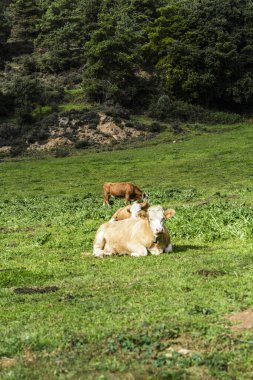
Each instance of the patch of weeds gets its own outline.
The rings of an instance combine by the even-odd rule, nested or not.
[[[211,352],[213,353],[206,354],[204,358],[203,359],[203,364],[210,368],[213,371],[221,371],[223,372],[228,370],[228,366],[233,356],[233,353],[227,352]]]
[[[49,233],[45,232],[47,233],[42,233],[37,236],[35,240],[35,246],[42,246],[47,243],[50,239],[51,235],[51,233]]]
[[[153,198],[159,200],[165,200],[163,201],[173,200],[190,201],[195,199],[200,196],[200,195],[197,190],[193,188],[188,189],[184,189],[172,188],[170,189],[162,190],[155,192],[151,192],[150,195]]]
[[[61,158],[66,157],[70,155],[70,151],[69,148],[68,148],[61,146],[59,148],[58,146],[55,150],[55,153],[54,154],[56,158]]]
[[[158,352],[164,350],[168,345],[169,340],[177,338],[179,335],[179,330],[175,328],[173,329],[168,329],[163,326],[151,331],[145,330],[141,333],[136,334],[126,333],[120,334],[116,336],[109,337],[107,341],[107,347],[105,351],[108,353],[113,353],[119,350],[125,353],[131,352],[139,355],[148,356],[153,355],[154,352]]]
[[[222,276],[226,274],[224,271],[213,270],[202,269],[198,270],[192,273],[195,275],[206,276],[204,277],[210,276],[214,276],[214,277],[218,276]]]
[[[88,341],[87,337],[83,334],[79,333],[75,333],[77,334],[73,334],[70,339],[70,342],[68,343],[71,348],[74,349],[83,351],[87,347]]]
[[[198,306],[200,305],[195,305],[191,310],[190,308],[189,314],[192,315],[198,314],[207,315],[213,314],[215,312],[214,309],[206,307]]]

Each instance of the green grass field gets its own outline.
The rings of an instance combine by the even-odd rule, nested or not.
[[[253,277],[253,182],[252,149],[253,125],[243,124],[233,126],[211,127],[205,132],[174,136],[174,143],[166,131],[153,140],[133,144],[123,150],[99,153],[88,151],[64,158],[24,159],[0,162],[1,197],[0,202],[0,306],[0,378],[5,380],[36,379],[113,379],[136,380],[167,379],[253,379],[253,330],[233,332],[225,315],[253,307],[252,281]],[[92,244],[96,230],[123,203],[118,199],[110,209],[102,207],[102,185],[104,181],[126,181],[135,183],[150,193],[150,203],[176,208],[176,216],[166,223],[171,232],[174,253],[141,258],[121,257],[98,259],[92,257]],[[22,287],[38,288],[55,287],[52,292],[21,294],[16,289]]]

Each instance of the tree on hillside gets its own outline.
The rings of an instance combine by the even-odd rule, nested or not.
[[[83,60],[83,47],[85,42],[89,37],[89,35],[96,24],[97,10],[99,4],[99,0],[55,0],[46,7],[44,5],[44,12],[40,26],[40,33],[35,43],[38,63],[40,69],[44,71],[55,72],[59,72],[74,67],[81,67]]]
[[[0,58],[0,69],[3,68],[5,60],[6,60],[8,51],[7,42],[8,37],[10,32],[10,27],[5,10],[5,7],[4,7],[0,9],[0,53],[1,51]]]
[[[141,55],[141,45],[144,31],[140,30],[136,20],[131,13],[127,2],[105,0],[102,5],[98,20],[98,25],[92,34],[90,40],[85,45],[85,51],[86,63],[84,71],[84,88],[88,98],[97,101],[117,102],[125,104],[129,104],[136,93],[137,80],[136,73],[140,67]]]
[[[39,32],[39,23],[41,15],[41,11],[37,0],[14,0],[11,4],[9,8],[10,19],[11,23],[11,27],[10,42],[16,44],[20,53],[28,53],[33,51],[33,41],[37,36]]]
[[[220,103],[226,104],[237,103],[244,103],[253,101],[253,68],[252,64],[253,56],[252,34],[253,8],[249,0],[227,0],[223,2],[216,0],[194,0],[193,2],[185,1],[172,6],[167,6],[160,9],[160,16],[151,29],[149,47],[156,67],[161,76],[166,90],[173,93],[176,97],[209,105]]]

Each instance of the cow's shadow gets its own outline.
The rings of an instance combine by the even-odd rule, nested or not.
[[[204,244],[203,246],[199,245],[174,245],[173,248],[173,252],[176,253],[181,252],[185,252],[191,250],[202,250],[206,248],[206,247]]]

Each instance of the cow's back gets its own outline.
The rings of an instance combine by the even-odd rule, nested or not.
[[[134,185],[130,183],[126,182],[117,182],[115,183],[105,183],[103,188],[106,192],[113,196],[124,197],[126,193],[127,194],[131,194],[134,193]]]
[[[127,253],[131,251],[131,243],[138,243],[143,245],[147,247],[151,246],[153,242],[153,235],[149,227],[148,221],[144,219],[131,219],[131,218],[115,222],[107,223],[105,230],[105,239],[108,243],[111,248],[116,252],[125,252]]]

